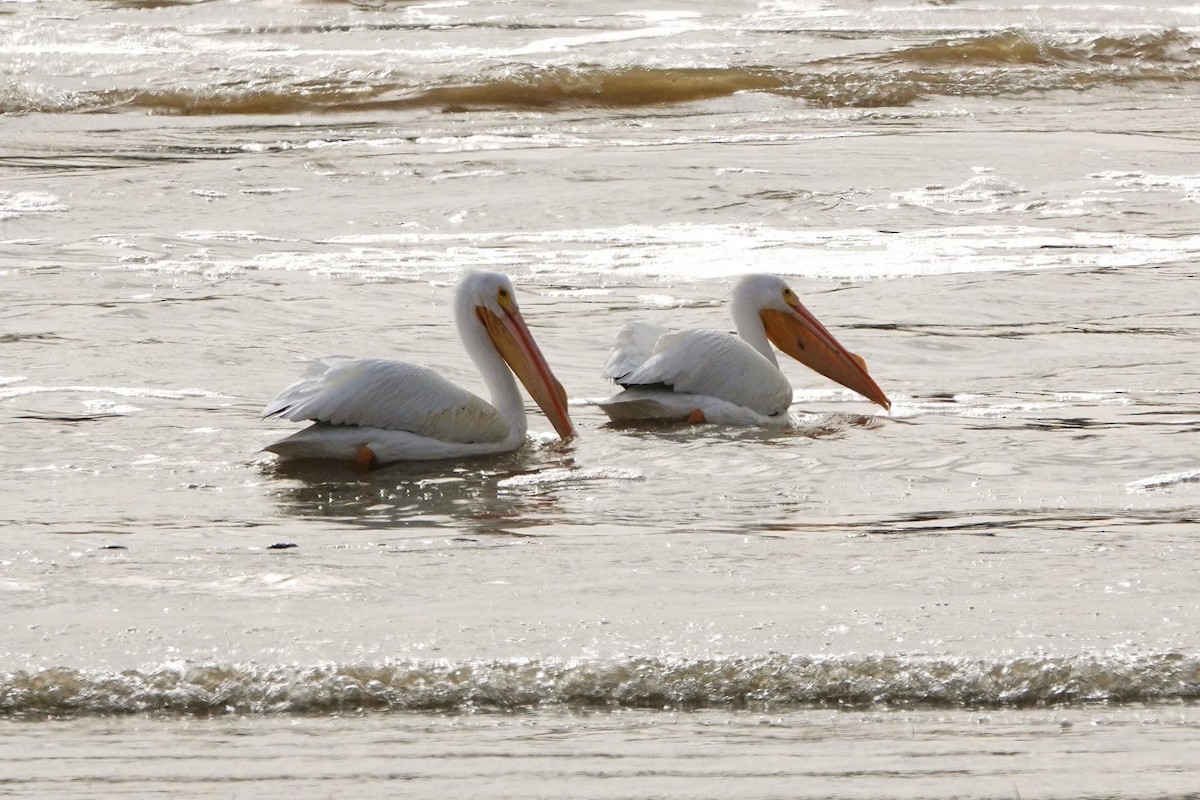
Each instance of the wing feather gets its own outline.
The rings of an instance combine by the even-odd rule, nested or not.
[[[676,392],[710,396],[750,409],[765,416],[779,414],[791,405],[792,391],[789,383],[778,368],[740,338],[727,332],[703,329],[664,334],[658,337],[651,355],[640,366],[617,379],[618,384],[626,387],[664,385],[670,387]]]
[[[358,359],[331,357],[317,361],[304,379],[283,390],[264,410],[263,415],[296,421],[310,420],[332,424],[406,431],[441,441],[466,443],[500,441],[508,435],[509,427],[494,407],[474,394],[452,383],[434,371],[421,365],[382,359]]]
[[[603,377],[619,382],[627,375],[641,367],[654,353],[656,344],[662,335],[668,333],[668,329],[652,323],[634,321],[624,325],[619,332],[602,371]]]

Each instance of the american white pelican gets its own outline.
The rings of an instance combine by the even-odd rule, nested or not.
[[[868,373],[863,359],[844,348],[799,300],[790,287],[776,275],[746,275],[734,287],[729,305],[739,337],[723,331],[704,329],[670,332],[659,326],[642,322],[628,323],[620,332],[602,373],[625,389],[598,404],[613,421],[647,420],[705,422],[732,425],[758,425],[785,422],[793,397],[792,388],[780,369],[770,343],[812,369],[888,409],[891,403]]]
[[[389,462],[457,458],[515,450],[525,438],[527,423],[523,400],[513,376],[514,372],[564,440],[575,435],[567,410],[567,395],[547,364],[520,313],[510,279],[498,273],[470,273],[460,282],[455,295],[454,311],[460,338],[490,391],[491,403],[453,384],[426,366],[390,360],[337,357],[321,359],[307,377],[282,391],[264,410],[264,416],[300,421],[312,420],[315,424],[264,448],[286,459],[307,458],[353,460],[366,467]]]

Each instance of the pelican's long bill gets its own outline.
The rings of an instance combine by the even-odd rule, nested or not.
[[[889,410],[891,402],[869,374],[864,360],[841,345],[817,319],[802,304],[789,304],[790,312],[764,308],[760,313],[768,338],[782,351],[819,373],[856,392]]]
[[[554,375],[515,305],[503,309],[503,316],[499,316],[482,305],[476,307],[476,312],[498,352],[551,422],[561,438],[568,439],[573,437],[575,432],[567,410],[567,393]]]

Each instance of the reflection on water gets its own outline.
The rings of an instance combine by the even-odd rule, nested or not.
[[[272,499],[281,515],[335,521],[368,528],[465,530],[480,535],[536,535],[535,529],[552,525],[605,524],[641,526],[655,520],[655,525],[761,535],[765,518],[795,510],[769,477],[783,469],[801,476],[816,463],[804,451],[805,443],[843,438],[851,433],[882,430],[893,421],[873,415],[796,411],[787,425],[766,428],[670,423],[602,423],[582,429],[577,442],[531,441],[515,452],[464,460],[398,463],[367,471],[349,463],[318,461],[269,461],[261,466]],[[677,481],[694,473],[697,477],[690,489],[683,491]],[[645,484],[635,490],[629,482]]]
[[[263,467],[265,473],[281,483],[272,493],[280,512],[290,516],[335,520],[370,528],[444,528],[486,535],[535,535],[524,530],[563,520],[556,510],[558,500],[554,485],[540,486],[536,492],[513,491],[509,486],[514,479],[551,470],[576,471],[574,456],[561,445],[530,443],[515,452],[456,461],[399,463],[368,471],[348,463],[315,461],[274,462]]]
[[[887,423],[887,418],[876,415],[806,412],[793,406],[793,410],[776,426],[725,426],[709,424],[698,425],[684,421],[660,420],[629,420],[607,421],[601,429],[629,435],[656,438],[664,441],[693,442],[700,438],[715,441],[787,444],[799,439],[819,439],[843,436],[853,428],[871,429]]]

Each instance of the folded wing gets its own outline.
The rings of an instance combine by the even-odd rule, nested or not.
[[[611,376],[617,383],[626,388],[662,385],[676,392],[714,397],[752,410],[767,417],[786,411],[792,401],[792,391],[789,383],[777,367],[736,335],[720,331],[704,329],[661,334],[656,339],[648,356],[640,364],[620,375]],[[632,366],[641,352],[649,332],[629,332],[623,349],[620,335],[609,361]]]
[[[635,321],[624,325],[618,333],[602,372],[602,377],[621,383],[626,376],[640,367],[654,354],[656,345],[661,336],[669,333],[668,329],[651,323]]]
[[[299,421],[311,420],[331,424],[410,432],[441,441],[466,443],[500,441],[508,435],[510,427],[493,406],[474,394],[457,386],[427,367],[410,363],[381,359],[358,359],[331,357],[316,361],[305,378],[283,390],[264,410],[264,416]]]

